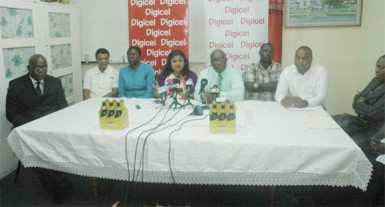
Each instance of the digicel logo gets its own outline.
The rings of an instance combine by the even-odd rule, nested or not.
[[[130,3],[131,6],[136,6],[140,7],[147,6],[154,6],[155,4],[155,0],[131,0]]]

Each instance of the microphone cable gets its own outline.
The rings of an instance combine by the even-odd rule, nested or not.
[[[175,130],[174,130],[169,134],[168,141],[168,147],[169,145],[168,152],[168,159],[169,169],[173,183],[174,184],[176,184],[173,172],[171,166],[171,137],[173,134],[174,133],[180,130],[184,124],[189,123],[187,122],[197,121],[205,119],[210,115],[208,114],[204,116],[205,117],[195,119],[191,119],[184,122],[180,124],[179,128]]]
[[[131,130],[126,133],[125,138],[125,155],[127,167],[127,181],[128,179],[126,192],[124,206],[126,206],[127,205],[128,197],[129,186],[130,178],[129,159],[128,158],[128,149],[127,144],[128,134],[129,134],[134,131],[142,127],[151,122],[158,116],[161,111],[163,107],[164,106],[161,106],[157,113],[148,121]]]
[[[150,129],[144,131],[139,135],[137,139],[137,143],[135,148],[134,163],[134,170],[133,168],[134,173],[133,178],[133,182],[136,182],[139,177],[139,173],[141,172],[141,173],[142,183],[144,179],[144,163],[143,165],[144,159],[145,145],[147,140],[150,135],[154,134],[155,130],[159,127],[165,124],[171,120],[179,113],[182,108],[179,108],[168,120],[164,121],[168,112],[171,110],[171,107],[170,107],[165,114],[161,121],[157,126]],[[144,133],[148,132],[151,131],[145,138],[143,143],[141,156],[138,169],[136,174],[136,159],[138,148],[138,146],[140,138]],[[136,183],[135,184],[135,185],[133,193],[133,197],[135,196],[136,188]],[[143,189],[142,187],[142,197],[143,195],[144,187]]]
[[[144,134],[146,132],[151,131],[151,132],[147,134],[147,135],[144,139],[142,148],[141,159],[140,158],[141,162],[138,164],[140,164],[138,168],[139,169],[142,167],[142,171],[144,165],[142,165],[142,162],[144,159],[145,146],[147,142],[147,139],[152,135],[173,125],[166,126],[166,127],[157,131],[156,130],[160,127],[164,125],[170,121],[180,112],[182,108],[179,108],[168,120],[164,121],[168,112],[169,112],[171,108],[168,109],[168,110],[161,121],[157,126],[152,128],[145,131],[140,134],[137,140],[136,150],[135,157],[138,149],[139,140],[143,133]],[[138,169],[138,173],[137,178],[139,174],[139,170]],[[188,116],[185,117],[181,119],[182,120]],[[142,177],[142,182],[143,180],[143,176]],[[175,124],[179,122],[179,121],[175,123]],[[186,101],[185,99],[185,101],[184,104]],[[136,163],[135,161],[134,163]],[[142,173],[143,174],[143,170]],[[135,159],[136,161],[136,158]],[[135,167],[134,168],[135,170]]]

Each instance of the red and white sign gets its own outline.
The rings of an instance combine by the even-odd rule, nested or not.
[[[129,36],[129,42],[130,46],[139,46],[142,52],[141,61],[152,65],[155,71],[161,71],[166,63],[168,54],[173,50],[178,49],[186,53],[187,58],[189,54],[188,45],[188,0],[128,0]]]
[[[211,52],[217,48],[221,49],[226,53],[228,61],[227,64],[243,71],[247,65],[253,62],[256,62],[260,59],[258,54],[261,44],[268,42],[268,1],[264,0],[251,0],[247,1],[231,0],[207,0],[205,4],[206,48],[207,57],[209,57]],[[207,61],[207,65],[208,67],[211,61]]]

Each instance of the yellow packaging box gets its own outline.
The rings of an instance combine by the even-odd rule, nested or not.
[[[125,105],[123,100],[116,101],[118,100],[114,99],[112,101],[106,100],[106,104],[102,103],[102,106],[99,113],[100,125],[101,128],[104,129],[117,130],[121,130],[127,127],[129,123],[128,111]],[[107,113],[105,109],[105,108],[108,108]]]
[[[210,133],[223,134],[232,134],[236,132],[236,105],[232,102],[213,102],[210,106]]]

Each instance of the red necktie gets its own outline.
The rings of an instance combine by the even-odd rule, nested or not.
[[[42,92],[40,87],[40,83],[42,82],[38,81],[35,83],[37,84],[36,88],[36,92],[39,97],[42,96]]]

